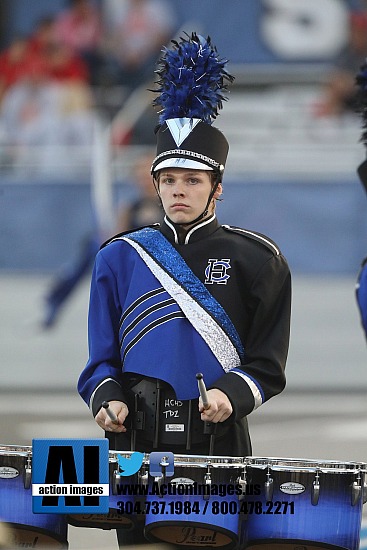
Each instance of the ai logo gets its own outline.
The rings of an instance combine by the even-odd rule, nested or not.
[[[231,268],[230,259],[224,259],[220,260],[216,259],[208,259],[208,265],[205,270],[205,284],[215,284],[213,283],[222,284],[227,284],[227,280],[231,277],[227,274],[227,270]]]
[[[93,513],[105,514],[109,512],[109,452],[107,439],[34,439],[32,443],[32,496],[34,513],[58,513],[62,514]]]

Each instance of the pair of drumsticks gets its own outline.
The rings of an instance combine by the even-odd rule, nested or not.
[[[199,391],[203,404],[204,409],[207,410],[210,406],[207,395],[207,392],[205,384],[202,373],[197,373],[196,378],[198,382],[198,387]],[[109,403],[105,400],[102,404],[102,406],[106,411],[107,414],[113,423],[118,423],[118,419],[116,415],[109,407]]]
[[[198,383],[198,387],[201,399],[203,404],[204,410],[207,410],[210,406],[207,394],[207,389],[203,377],[203,373],[197,373],[196,378]],[[118,424],[118,419],[115,413],[109,407],[109,403],[105,400],[102,405],[112,422]],[[216,425],[214,425],[213,429],[210,435],[210,442],[209,455],[211,456],[213,453],[214,442],[215,432]]]

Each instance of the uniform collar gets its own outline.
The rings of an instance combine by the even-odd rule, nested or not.
[[[165,217],[160,229],[163,235],[171,242],[178,244],[187,244],[196,242],[210,235],[218,228],[219,224],[215,214],[206,219],[199,222],[194,226],[187,230],[182,226],[174,223],[166,217]]]

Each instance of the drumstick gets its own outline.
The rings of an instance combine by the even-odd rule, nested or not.
[[[106,411],[107,414],[111,420],[113,422],[117,424],[119,423],[116,415],[109,407],[109,403],[106,401],[105,400],[102,404],[102,406]]]
[[[210,409],[210,405],[208,399],[207,392],[204,380],[203,379],[203,374],[201,373],[196,373],[196,378],[198,382],[198,387],[201,399],[202,399],[204,410]]]
[[[196,376],[198,383],[199,392],[203,403],[204,410],[209,410],[210,406],[208,399],[205,383],[203,379],[203,373],[197,373]],[[217,426],[217,424],[213,424],[208,420],[205,424],[204,433],[210,433],[209,452],[209,456],[213,456],[215,438]]]

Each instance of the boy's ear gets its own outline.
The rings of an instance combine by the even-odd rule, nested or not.
[[[213,196],[214,198],[215,199],[219,199],[222,194],[223,190],[222,185],[223,184],[219,183],[215,192]]]

